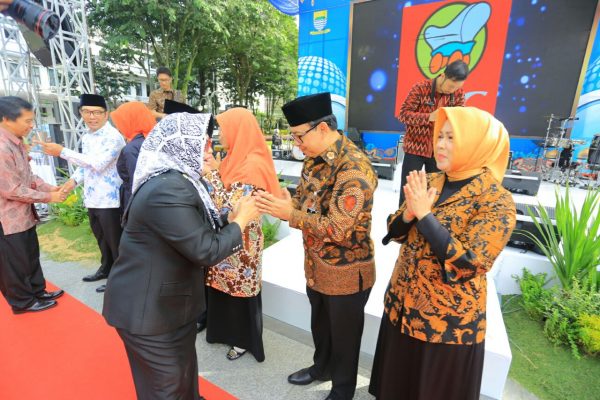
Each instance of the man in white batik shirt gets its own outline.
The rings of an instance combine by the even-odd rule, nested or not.
[[[118,256],[118,248],[121,234],[119,189],[122,183],[116,168],[116,162],[125,142],[121,134],[108,121],[108,113],[105,99],[101,96],[93,94],[82,94],[80,100],[79,111],[88,129],[81,139],[82,147],[81,153],[64,147],[55,143],[43,143],[44,153],[54,156],[60,157],[79,167],[63,187],[68,193],[78,185],[84,183],[84,203],[87,208],[91,228],[97,240],[101,254],[101,264],[97,271],[93,274],[83,277],[83,281],[92,282],[107,278],[114,262]],[[95,290],[102,293],[106,285],[102,285]]]

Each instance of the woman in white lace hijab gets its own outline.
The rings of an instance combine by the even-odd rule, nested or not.
[[[232,222],[221,221],[202,181],[201,173],[211,115],[179,113],[169,115],[160,121],[144,142],[138,160],[133,183],[133,194],[124,215],[125,226],[120,245],[120,254],[108,279],[104,302],[103,314],[109,325],[114,326],[124,343],[131,367],[138,398],[149,399],[198,399],[198,369],[195,348],[196,320],[205,308],[204,280],[206,268],[215,264],[241,249],[243,245],[241,233],[249,222],[259,216],[252,197],[242,197],[228,219]]]

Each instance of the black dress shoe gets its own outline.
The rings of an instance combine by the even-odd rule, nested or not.
[[[108,277],[108,274],[98,270],[96,273],[89,275],[83,277],[82,280],[86,282],[92,282],[100,280],[105,279]]]
[[[43,311],[56,306],[57,302],[54,300],[37,300],[30,306],[26,308],[21,309],[17,308],[13,308],[13,314],[21,314],[29,312],[38,312]]]
[[[311,383],[316,380],[309,372],[310,368],[304,368],[288,376],[288,382],[292,384],[299,385],[307,385]]]
[[[97,293],[101,293],[105,292],[106,288],[106,285],[102,285],[98,287],[97,286],[96,291]]]
[[[46,291],[42,294],[36,297],[40,300],[52,300],[56,299],[60,297],[64,294],[64,290],[57,290],[59,291],[48,292]]]

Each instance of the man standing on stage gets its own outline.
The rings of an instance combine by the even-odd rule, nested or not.
[[[101,265],[95,273],[84,277],[82,281],[91,282],[107,278],[114,262],[118,256],[118,248],[121,234],[119,189],[122,183],[116,168],[116,163],[121,150],[125,146],[125,142],[121,134],[108,122],[108,114],[107,107],[104,97],[93,94],[82,94],[80,100],[79,111],[89,131],[81,138],[82,148],[82,153],[66,148],[57,143],[46,143],[42,144],[45,153],[54,156],[60,157],[78,166],[71,178],[64,184],[64,189],[67,193],[74,189],[76,185],[84,183],[84,203],[87,208],[90,224],[99,246],[101,254]],[[95,290],[102,293],[106,285],[102,285]]]
[[[443,73],[432,80],[424,80],[415,84],[409,92],[397,117],[406,127],[403,144],[404,158],[402,163],[400,195],[400,205],[404,200],[403,188],[410,172],[414,170],[421,170],[424,165],[427,173],[438,171],[433,156],[433,126],[437,109],[443,107],[464,106],[465,98],[462,87],[469,73],[468,65],[462,61],[458,60],[449,64]]]
[[[19,97],[0,97],[0,289],[15,314],[47,310],[57,305],[56,299],[62,295],[64,291],[47,292],[45,281],[39,259],[39,246],[36,228],[38,218],[33,203],[53,203],[62,202],[66,196],[58,187],[46,183],[32,172],[23,140],[33,128],[35,116],[32,105]]]
[[[160,87],[150,93],[149,100],[147,106],[158,120],[168,114],[164,109],[165,105],[165,100],[170,100],[182,103],[186,103],[186,96],[179,90],[172,89],[172,79],[173,81],[171,70],[165,67],[161,67],[157,69],[157,78]]]
[[[332,388],[327,400],[352,400],[356,386],[361,338],[364,324],[364,308],[375,280],[374,246],[370,237],[373,194],[377,185],[377,177],[366,155],[345,136],[337,131],[337,121],[332,112],[330,93],[322,93],[298,98],[284,105],[282,110],[290,126],[290,132],[296,144],[306,156],[299,185],[293,199],[287,194],[284,200],[262,191],[256,196],[260,211],[290,222],[290,227],[302,230],[305,255],[306,290],[311,306],[311,327],[315,348],[313,365],[291,374],[287,379],[292,384],[305,385],[317,380],[323,381],[332,380]]]

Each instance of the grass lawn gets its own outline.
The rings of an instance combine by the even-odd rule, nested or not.
[[[508,334],[513,357],[509,376],[518,382],[529,391],[537,396],[542,400],[600,400],[600,357],[583,357],[579,360],[575,358],[567,347],[558,347],[549,342],[544,334],[542,324],[530,319],[526,313],[519,305],[519,299],[512,296],[504,296],[503,316]]]
[[[53,220],[37,226],[37,230],[41,249],[50,259],[60,262],[91,262],[98,263],[100,256],[97,243],[87,220],[76,227],[67,227],[57,220]]]

